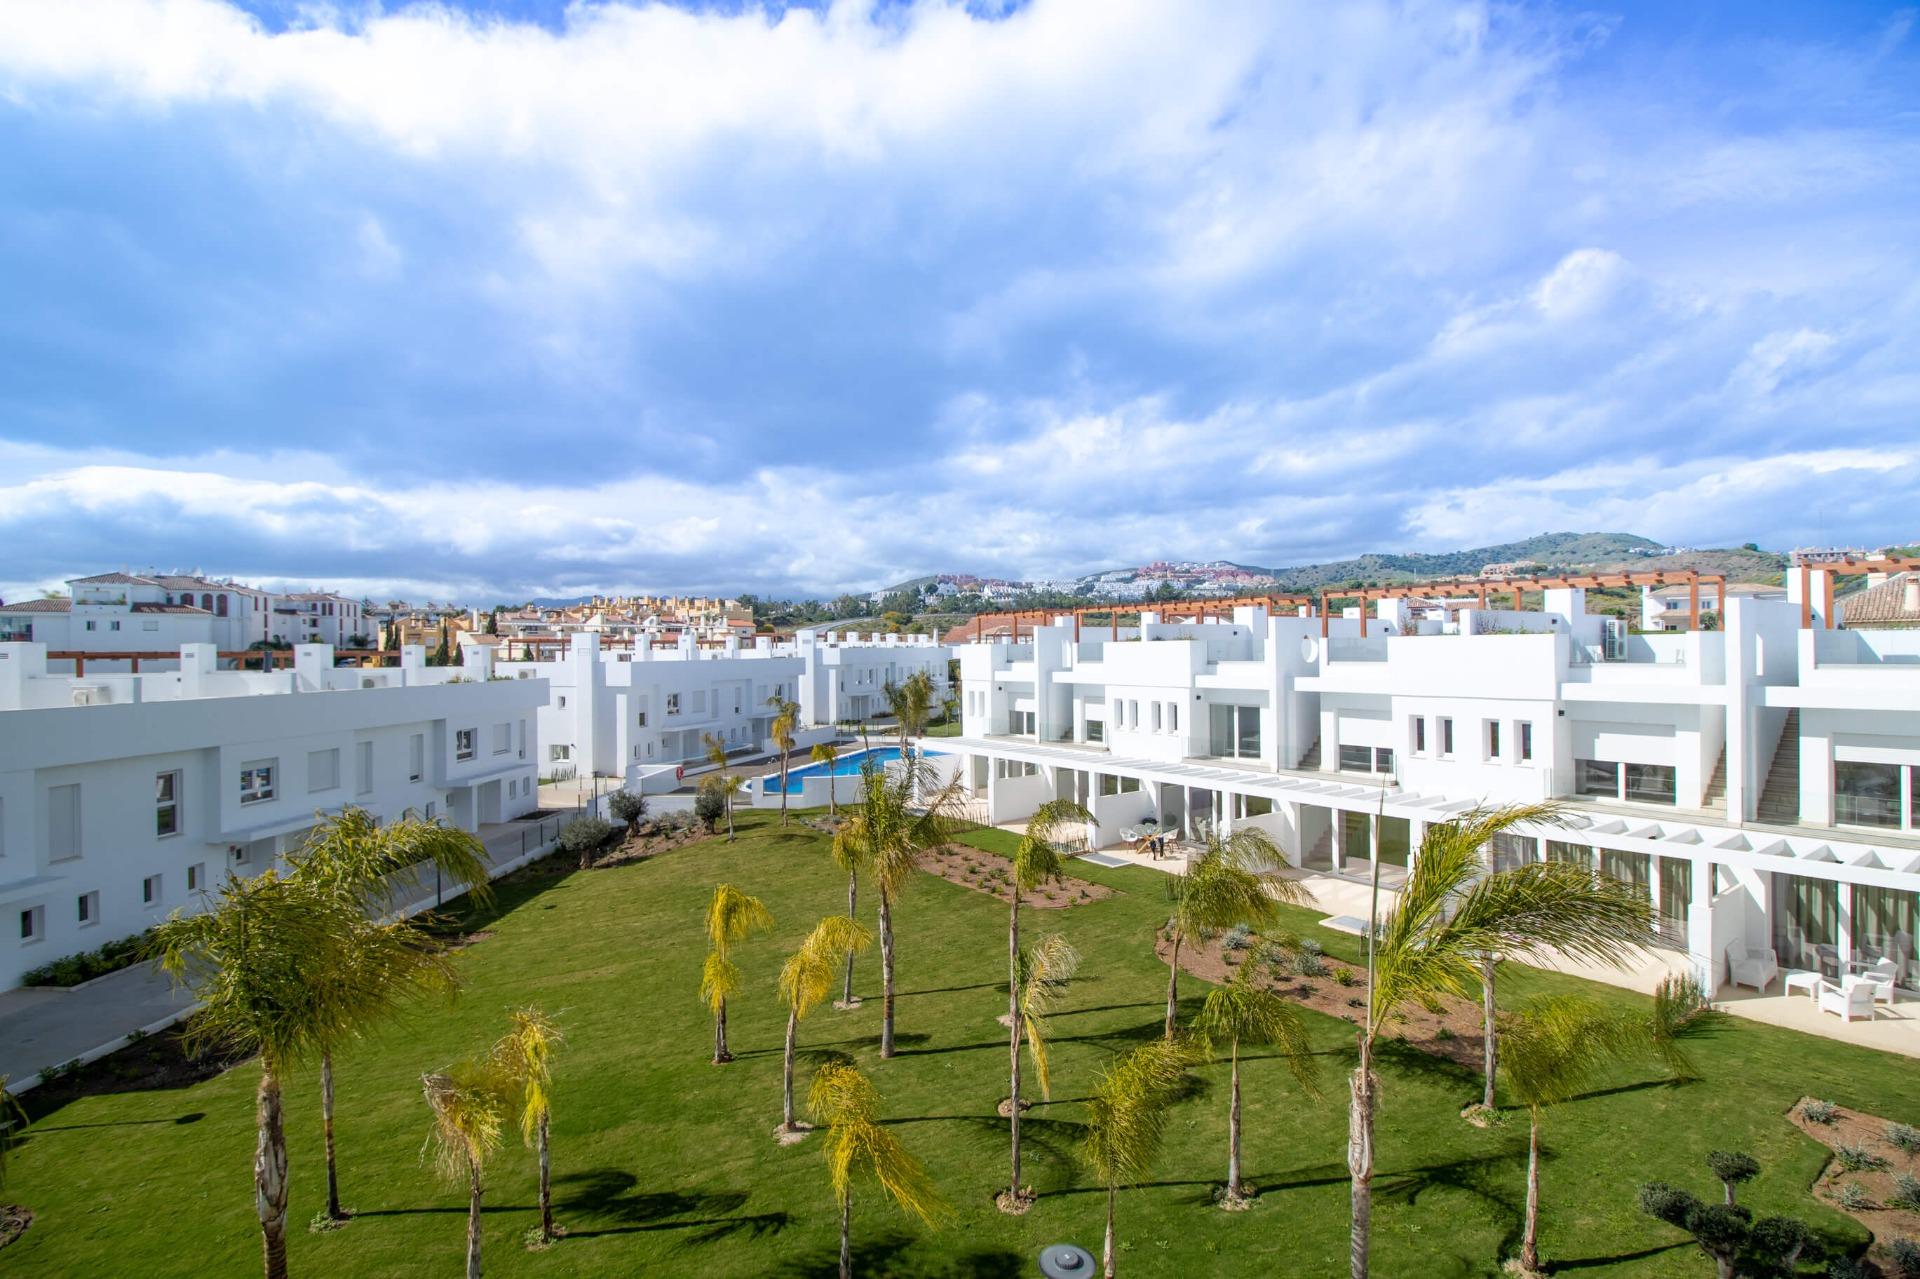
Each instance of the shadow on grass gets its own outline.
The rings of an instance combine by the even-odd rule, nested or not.
[[[856,1198],[852,1227],[851,1250],[852,1272],[859,1275],[878,1274],[926,1279],[1014,1279],[1032,1272],[1028,1259],[1007,1249],[993,1246],[961,1247],[957,1254],[950,1239],[936,1246],[917,1239],[896,1229],[875,1235],[862,1236],[861,1205]],[[792,1256],[763,1273],[783,1279],[832,1279],[840,1274],[837,1243]]]
[[[896,991],[896,999],[911,997],[961,992],[984,989],[1005,989],[1005,981],[989,981],[973,984],[908,991]]]
[[[555,1179],[559,1210],[564,1216],[591,1221],[610,1220],[616,1224],[594,1227],[569,1226],[569,1238],[586,1238],[658,1231],[691,1231],[682,1243],[691,1247],[740,1235],[756,1238],[777,1233],[791,1223],[791,1216],[784,1212],[735,1215],[750,1197],[742,1191],[694,1192],[637,1190],[638,1179],[626,1170],[602,1168],[563,1175]]]
[[[53,1125],[35,1124],[19,1139],[23,1142],[35,1134],[92,1129],[153,1125],[188,1125],[205,1118],[205,1112],[195,1111],[171,1118],[161,1118]]]
[[[1548,1273],[1558,1273],[1613,1265],[1655,1257],[1674,1250],[1694,1247],[1692,1240],[1684,1240],[1635,1251],[1564,1260],[1549,1260],[1546,1264]]]

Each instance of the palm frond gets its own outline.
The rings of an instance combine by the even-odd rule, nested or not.
[[[840,967],[849,955],[863,952],[872,942],[872,933],[855,920],[845,915],[833,915],[821,920],[798,948],[784,963],[778,978],[778,986],[782,998],[797,1018],[803,1018],[829,994]]]
[[[1022,1020],[1022,1033],[1028,1045],[1042,1097],[1050,1099],[1050,1065],[1046,1016],[1057,1004],[1077,970],[1080,956],[1064,936],[1050,933],[1021,953],[1019,972],[1019,1014]]]
[[[1058,848],[1061,829],[1071,825],[1093,823],[1092,814],[1082,805],[1071,800],[1057,799],[1042,803],[1029,818],[1023,835],[1013,854],[1011,873],[1019,892],[1030,892],[1060,874],[1062,863]]]
[[[369,911],[391,907],[401,890],[418,888],[427,869],[436,867],[446,879],[467,884],[470,898],[484,906],[493,898],[484,846],[470,833],[435,822],[408,818],[384,825],[364,809],[350,806],[338,815],[322,818],[298,851],[288,854],[289,875],[353,898]]]
[[[1231,981],[1209,991],[1194,1030],[1209,1041],[1226,1041],[1232,1044],[1270,1045],[1278,1049],[1301,1086],[1317,1099],[1319,1093],[1316,1065],[1305,1024],[1296,1005],[1261,984],[1254,964],[1243,964]]]
[[[729,882],[716,885],[707,913],[706,928],[710,942],[716,951],[723,954],[754,931],[769,932],[774,924],[771,913],[759,899],[742,892]]]
[[[726,1001],[738,994],[742,984],[741,970],[720,950],[709,951],[704,961],[699,993],[711,1013],[717,1016]]]
[[[1117,1059],[1102,1075],[1088,1104],[1088,1122],[1079,1150],[1081,1161],[1107,1186],[1130,1184],[1145,1178],[1164,1138],[1168,1111],[1197,1055],[1197,1046],[1190,1037],[1148,1042]]]
[[[520,1120],[523,1140],[530,1145],[537,1134],[539,1120],[551,1112],[551,1078],[552,1060],[557,1050],[565,1041],[563,1033],[550,1017],[537,1008],[530,1007],[510,1013],[508,1032],[494,1044],[490,1057],[503,1075],[517,1087],[520,1097]]]
[[[469,1164],[482,1165],[499,1148],[513,1086],[491,1060],[464,1061],[444,1071],[422,1075],[423,1093],[434,1118],[422,1156],[428,1156],[439,1174],[451,1182],[466,1179]]]
[[[1653,1047],[1673,1079],[1692,1079],[1698,1076],[1687,1047],[1688,1043],[1720,1028],[1726,1015],[1711,1005],[1701,984],[1691,976],[1672,975],[1659,982],[1648,1022]]]
[[[1531,998],[1520,1009],[1502,1015],[1499,1024],[1501,1049],[1499,1064],[1516,1099],[1534,1110],[1566,1101],[1586,1087],[1604,1065],[1652,1047],[1646,1018],[1618,1011],[1589,997],[1574,994]]]
[[[816,1121],[827,1128],[826,1156],[836,1201],[844,1205],[856,1176],[864,1174],[873,1177],[888,1196],[904,1211],[936,1226],[947,1210],[926,1171],[880,1121],[879,1096],[869,1080],[854,1066],[844,1063],[830,1063],[818,1069],[809,1087],[808,1106]]]

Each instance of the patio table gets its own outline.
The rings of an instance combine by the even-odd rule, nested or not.
[[[1790,996],[1798,989],[1804,991],[1810,998],[1815,997],[1822,979],[1822,974],[1816,971],[1804,970],[1788,970],[1784,975],[1784,993]]]

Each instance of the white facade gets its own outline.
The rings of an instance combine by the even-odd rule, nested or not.
[[[965,755],[966,782],[995,822],[1018,820],[1055,795],[1081,799],[1098,818],[1102,843],[1149,814],[1186,830],[1253,821],[1273,833],[1296,864],[1331,874],[1364,873],[1378,856],[1389,884],[1405,873],[1425,824],[1483,802],[1559,799],[1567,821],[1502,842],[1500,858],[1577,860],[1647,887],[1665,939],[1714,987],[1735,941],[1773,947],[1782,965],[1839,974],[1885,956],[1899,964],[1903,985],[1920,986],[1915,947],[1920,899],[1920,632],[1799,629],[1799,603],[1732,597],[1722,631],[1636,636],[1586,611],[1581,590],[1548,591],[1544,612],[1457,610],[1454,621],[1420,616],[1398,601],[1379,603],[1362,638],[1357,609],[1328,621],[1240,607],[1231,622],[1167,625],[1147,613],[1140,632],[1075,642],[1071,618],[1036,628],[1030,640],[961,646],[963,737],[941,747]]]
[[[408,648],[396,669],[336,668],[328,646],[300,646],[291,671],[218,671],[214,645],[188,646],[170,672],[77,677],[47,673],[44,645],[0,643],[0,990],[16,985],[23,971],[140,931],[179,908],[189,909],[227,873],[257,874],[301,842],[319,814],[357,805],[388,821],[410,813],[473,830],[519,816],[537,807],[538,712],[548,696],[543,682],[489,680],[487,667],[427,668],[420,647]]]
[[[257,643],[324,643],[336,647],[355,647],[356,638],[372,642],[377,638],[363,602],[324,592],[277,594],[230,582],[177,574],[140,575],[116,572],[69,580],[67,597],[0,604],[0,642],[37,642],[51,651],[105,656],[118,653],[174,653],[187,644],[212,644],[220,652],[242,652]]]
[[[540,709],[541,776],[615,777],[637,787],[645,775],[705,761],[707,736],[717,737],[732,752],[771,752],[772,697],[799,704],[801,725],[824,741],[836,721],[873,715],[885,708],[884,686],[926,668],[935,678],[936,703],[945,693],[950,649],[928,637],[836,640],[806,632],[792,645],[761,637],[749,644],[730,639],[719,649],[699,647],[689,634],[672,650],[643,645],[602,650],[596,631],[572,634],[566,653],[553,661],[500,662],[495,669],[511,678],[543,678],[550,688],[549,701]],[[476,646],[466,645],[469,663]]]

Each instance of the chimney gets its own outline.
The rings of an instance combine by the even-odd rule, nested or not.
[[[1903,592],[1902,611],[1907,614],[1920,614],[1920,575],[1909,574],[1906,580]]]

